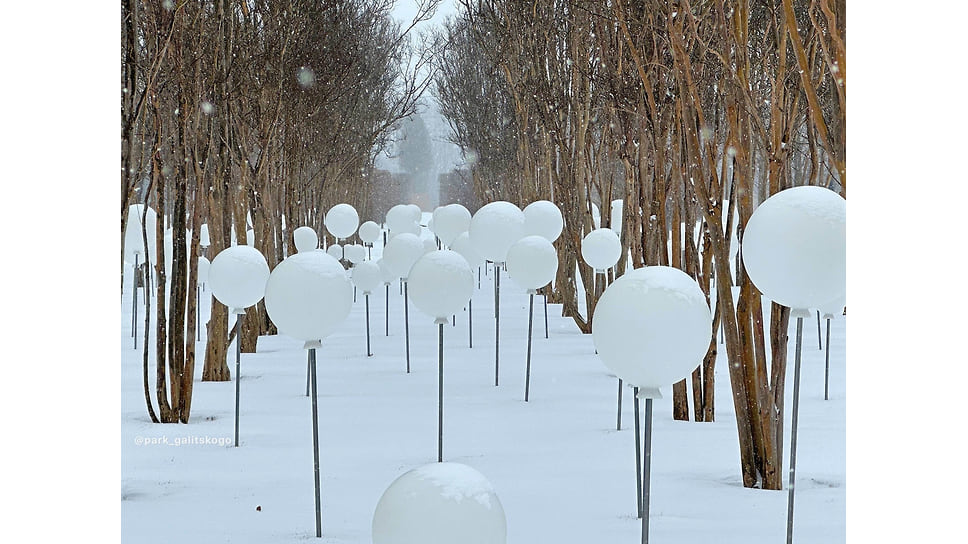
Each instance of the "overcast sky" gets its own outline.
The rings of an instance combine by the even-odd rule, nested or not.
[[[410,22],[416,14],[418,1],[416,0],[396,0],[393,10],[393,15],[402,22]],[[442,22],[446,16],[456,13],[455,0],[443,0],[437,10],[433,19],[428,22],[432,24],[438,24]]]

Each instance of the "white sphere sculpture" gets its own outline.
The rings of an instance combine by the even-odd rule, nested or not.
[[[438,208],[434,211],[433,218],[434,232],[444,245],[451,246],[456,238],[462,233],[468,231],[472,217],[471,213],[463,206],[459,204],[451,204]]]
[[[344,258],[343,246],[339,244],[333,244],[328,246],[325,252],[326,253],[338,261]]]
[[[412,470],[397,478],[384,492],[376,507],[372,524],[372,544],[506,544],[506,519],[502,504],[489,481],[476,470],[458,463],[433,463]]]
[[[307,251],[290,256],[277,265],[270,275],[265,287],[265,306],[269,317],[282,334],[307,342],[321,340],[333,332],[348,316],[352,303],[352,287],[341,264],[323,251]]]
[[[557,273],[558,265],[557,253],[551,242],[543,236],[537,235],[532,235],[523,238],[512,245],[508,252],[506,264],[508,274],[515,283],[532,293],[553,281]]]
[[[525,235],[525,217],[523,212],[512,203],[504,201],[496,201],[488,204],[479,209],[473,216],[469,228],[470,239],[481,255],[486,259],[498,263],[504,263],[509,247]]]
[[[355,265],[364,261],[366,257],[366,249],[363,245],[357,244],[344,245],[344,254],[345,258]]]
[[[712,317],[703,292],[697,282],[680,270],[664,266],[649,266],[627,272],[608,287],[596,305],[592,322],[593,342],[603,363],[619,377],[640,389],[640,395],[649,398],[661,398],[658,388],[675,383],[685,377],[701,363],[708,349],[712,336]]]
[[[381,229],[379,225],[373,221],[365,221],[359,228],[359,236],[362,242],[369,244],[373,244],[380,237]]]
[[[399,204],[390,208],[386,215],[386,224],[389,230],[394,233],[409,232],[412,223],[416,221],[412,216],[412,212],[407,205]]]
[[[528,235],[539,235],[551,242],[555,242],[561,234],[563,227],[563,218],[560,209],[552,202],[545,200],[541,200],[530,203],[523,211],[525,216],[525,233]]]
[[[399,278],[399,277],[395,275],[393,271],[382,257],[381,258],[375,262],[378,265],[383,283],[388,285]]]
[[[450,248],[463,256],[472,269],[485,265],[485,260],[480,254],[472,243],[468,232],[463,232],[454,241]]]
[[[410,204],[406,206],[409,216],[412,221],[419,224],[422,216],[422,210],[418,205],[414,204]]]
[[[388,241],[383,253],[383,259],[396,277],[407,280],[410,270],[419,258],[425,253],[423,244],[419,237],[411,233],[406,232],[397,235]]]
[[[427,253],[438,250],[437,244],[435,240],[431,237],[424,237],[420,239],[424,248],[424,252]]]
[[[348,238],[355,233],[359,224],[359,217],[355,208],[348,204],[342,203],[334,206],[328,211],[325,217],[325,224],[329,232],[338,239],[343,239]]]
[[[581,243],[581,254],[584,261],[597,271],[605,270],[615,265],[621,257],[622,251],[621,243],[617,234],[610,228],[599,228],[587,234]]]
[[[296,229],[293,233],[294,242],[297,252],[311,251],[317,249],[318,245],[318,236],[313,228],[307,226],[303,226]]]
[[[127,225],[125,229],[125,245],[124,250],[125,260],[134,264],[135,254],[139,255],[138,262],[143,263],[145,259],[144,237],[142,233],[142,215],[144,211],[144,206],[139,204],[129,206]],[[149,253],[153,261],[156,257],[157,213],[150,206],[144,219],[148,243]]]
[[[415,306],[423,312],[437,319],[445,319],[461,310],[472,296],[474,287],[474,278],[470,267],[464,258],[456,252],[449,250],[435,250],[424,255],[415,263],[410,271],[408,279],[409,294]]]
[[[265,257],[256,249],[247,245],[236,245],[223,250],[212,260],[208,275],[208,282],[216,299],[230,309],[234,313],[244,313],[244,309],[257,303],[263,298],[270,271]]]
[[[757,207],[744,229],[741,249],[743,262],[751,281],[765,296],[782,305],[797,310],[806,310],[835,299],[846,293],[846,201],[836,193],[825,188],[813,186],[800,186],[778,192]]]
[[[374,291],[383,284],[383,276],[380,268],[376,261],[363,261],[358,264],[352,269],[351,277],[352,283],[366,295]]]

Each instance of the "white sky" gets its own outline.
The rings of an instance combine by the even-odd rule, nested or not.
[[[403,22],[411,22],[417,11],[418,0],[396,0],[393,10],[393,16]],[[436,25],[442,23],[445,17],[456,13],[456,9],[455,0],[443,0],[437,10],[434,16],[428,23]]]

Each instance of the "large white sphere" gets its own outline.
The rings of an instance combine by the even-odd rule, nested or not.
[[[530,203],[523,211],[525,216],[525,231],[527,235],[538,235],[543,237],[552,242],[556,241],[563,229],[563,218],[560,209],[552,202],[545,200],[541,200]]]
[[[485,260],[480,254],[471,241],[468,232],[464,232],[459,235],[450,246],[450,249],[457,252],[463,256],[471,268],[476,268],[485,264]]]
[[[393,271],[384,259],[380,257],[376,262],[380,271],[381,277],[384,284],[388,284],[400,278],[395,275]]]
[[[502,504],[489,481],[476,470],[458,463],[433,463],[412,470],[399,477],[385,490],[376,507],[372,525],[372,544],[504,544],[506,540],[506,519]]]
[[[323,251],[307,251],[290,256],[277,265],[270,275],[265,288],[265,306],[269,317],[282,334],[304,341],[322,340],[334,331],[346,318],[352,305],[352,288],[342,265]]]
[[[332,257],[338,261],[343,259],[344,255],[343,246],[337,243],[335,243],[329,246],[328,246],[325,252]]]
[[[410,270],[419,258],[425,253],[423,244],[421,240],[417,235],[407,232],[396,235],[388,241],[383,253],[383,258],[390,269],[398,278],[407,279],[409,274]]]
[[[372,292],[377,288],[383,284],[383,277],[380,268],[376,261],[363,261],[353,267],[351,274],[351,279],[354,285],[361,290],[364,294]]]
[[[137,252],[139,263],[145,263],[144,237],[142,233],[142,215],[144,211],[144,206],[139,204],[129,206],[128,217],[125,233],[125,246],[124,250],[125,260],[133,264]],[[150,206],[144,219],[148,243],[149,253],[152,261],[156,260],[157,214]]]
[[[434,211],[433,218],[434,232],[444,245],[451,246],[456,238],[462,233],[468,231],[472,217],[471,213],[463,206],[459,204],[451,204],[438,208]]]
[[[513,244],[525,235],[525,217],[523,212],[512,203],[504,201],[496,201],[483,206],[473,215],[469,229],[470,238],[478,251],[485,259],[500,263],[505,261],[508,249]]]
[[[301,226],[293,232],[294,243],[298,252],[311,251],[317,249],[318,245],[318,236],[313,228],[306,226]]]
[[[598,228],[587,234],[581,243],[581,254],[584,261],[595,270],[605,270],[615,265],[621,256],[622,252],[621,242],[617,234],[610,228]]]
[[[199,243],[200,247],[206,248],[211,245],[209,230],[207,223],[200,225],[199,238]]]
[[[390,208],[386,215],[386,224],[389,230],[394,233],[407,232],[411,223],[416,222],[412,216],[412,212],[407,205],[399,204]]]
[[[643,395],[658,398],[658,388],[675,383],[685,377],[701,363],[708,349],[712,332],[712,317],[703,292],[697,282],[680,270],[664,266],[650,266],[629,271],[607,287],[595,308],[592,324],[594,344],[603,363],[619,377],[643,391]]]
[[[359,228],[359,237],[364,243],[371,244],[378,240],[381,232],[381,229],[379,225],[373,221],[365,221]]]
[[[784,306],[805,310],[833,300],[846,293],[846,201],[835,192],[817,186],[800,186],[776,193],[757,207],[744,229],[741,249],[743,262],[750,279],[765,296]]]
[[[557,252],[551,242],[543,236],[537,235],[532,235],[523,238],[512,245],[508,252],[506,264],[508,274],[515,283],[527,290],[538,290],[553,281],[557,272],[558,264]]]
[[[366,257],[366,248],[360,244],[352,244],[344,246],[344,254],[345,258],[355,265],[364,261]]]
[[[216,299],[234,312],[256,304],[263,298],[270,272],[266,259],[256,248],[246,245],[236,245],[222,250],[212,261],[209,269],[208,283]]]
[[[449,250],[435,250],[424,255],[413,265],[408,278],[409,297],[418,309],[434,318],[445,318],[461,310],[472,296],[474,287],[474,278],[470,267],[464,258],[456,252]]]
[[[334,206],[328,211],[325,217],[325,223],[328,231],[338,239],[343,239],[348,238],[354,234],[359,224],[359,217],[355,208],[348,204],[342,203]]]

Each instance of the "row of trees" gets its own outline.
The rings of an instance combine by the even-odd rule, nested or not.
[[[502,199],[523,205],[540,198],[554,201],[565,215],[565,229],[557,244],[561,264],[554,297],[585,332],[589,332],[597,294],[591,287],[593,271],[578,260],[581,238],[593,228],[593,200],[601,204],[601,226],[621,225],[622,241],[634,266],[671,265],[692,274],[715,304],[714,330],[723,327],[741,452],[743,482],[748,487],[782,489],[783,402],[789,308],[773,305],[766,326],[759,292],[745,276],[736,241],[757,204],[772,194],[794,185],[823,185],[846,195],[845,102],[845,0],[692,0],[558,0],[519,2],[512,0],[459,0],[460,11],[437,35],[435,91],[442,110],[470,161],[476,191],[484,202]],[[690,378],[695,421],[713,420],[713,365],[718,350],[715,331],[706,358]],[[688,385],[685,379],[674,387],[674,417],[689,419]],[[587,318],[578,313],[578,281],[585,285]],[[622,217],[611,217],[611,200],[624,199]],[[732,289],[740,290],[735,305]]]
[[[154,293],[145,316],[143,352],[145,397],[150,418],[156,422],[189,421],[195,361],[195,312],[200,226],[207,223],[211,239],[210,258],[252,229],[256,246],[273,266],[294,250],[284,224],[313,226],[322,234],[325,211],[338,202],[351,203],[365,214],[375,156],[400,120],[415,112],[416,102],[430,81],[426,67],[432,50],[414,46],[411,29],[432,14],[439,0],[424,0],[413,23],[402,26],[391,18],[392,0],[262,0],[243,2],[220,0],[193,2],[122,0],[121,189],[122,245],[130,205],[143,202],[159,213],[156,232],[142,232],[146,248],[150,237],[163,249],[167,230],[173,240],[168,270],[163,255],[147,255]],[[202,380],[230,380],[226,354],[230,340],[227,308],[213,303]],[[241,335],[242,351],[254,351],[257,337],[273,330],[262,303],[248,310]],[[149,384],[149,361],[155,360],[154,399]],[[149,330],[152,312],[156,326]]]

